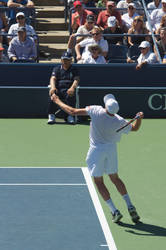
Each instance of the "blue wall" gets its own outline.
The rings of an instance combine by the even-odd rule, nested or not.
[[[97,65],[76,65],[80,72],[80,87],[87,87],[91,86],[96,87],[107,87],[104,90],[98,89],[89,90],[80,88],[79,93],[81,108],[87,104],[99,104],[103,105],[102,96],[111,92],[116,96],[120,104],[120,114],[126,117],[131,117],[141,109],[145,112],[145,117],[165,117],[166,103],[166,65],[147,65],[139,71],[136,71],[135,64],[119,64]],[[47,117],[47,106],[48,90],[47,88],[53,67],[58,64],[0,64],[0,117]],[[31,87],[44,87],[40,89],[33,88],[27,89],[21,88],[26,86]],[[20,88],[15,88],[15,86]]]

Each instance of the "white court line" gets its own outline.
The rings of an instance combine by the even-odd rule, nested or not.
[[[87,184],[83,183],[0,183],[0,186],[87,186]]]
[[[112,235],[108,224],[105,216],[101,205],[96,191],[91,177],[89,172],[88,168],[82,168],[82,171],[84,175],[89,191],[90,194],[99,219],[100,223],[106,239],[108,246],[109,250],[117,250],[117,248],[116,246]],[[100,245],[101,247],[107,245]]]

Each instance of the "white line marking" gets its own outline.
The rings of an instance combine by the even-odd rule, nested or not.
[[[117,250],[117,248],[116,246],[112,235],[108,224],[106,219],[101,205],[96,191],[91,177],[89,172],[88,168],[82,168],[82,171],[84,175],[89,191],[97,213],[100,223],[106,239],[108,246],[109,250]]]
[[[3,166],[0,166],[0,168],[9,168],[18,169],[25,168],[30,169],[28,168],[37,169],[41,169],[39,168],[44,169],[80,169],[84,167],[77,167],[79,166],[73,167],[64,167],[66,166],[58,167],[48,167],[44,166],[42,167],[38,166],[40,167],[26,166],[19,166],[21,167],[15,166],[5,166],[7,167]]]
[[[0,186],[87,186],[87,184],[83,183],[0,183]]]
[[[108,247],[108,245],[102,245],[104,244],[100,245],[102,247]]]

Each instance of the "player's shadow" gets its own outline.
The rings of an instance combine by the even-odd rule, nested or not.
[[[149,224],[144,223],[140,222],[138,224],[132,225],[134,224],[129,224],[121,222],[119,222],[119,226],[127,228],[130,228],[125,230],[126,232],[131,233],[136,235],[149,236],[161,236],[166,237],[166,228],[155,225]],[[134,230],[138,230],[136,231]],[[139,233],[138,231],[139,230]]]

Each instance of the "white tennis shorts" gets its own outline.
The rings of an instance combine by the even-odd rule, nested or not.
[[[118,167],[117,150],[117,146],[114,142],[114,144],[107,144],[101,145],[94,147],[90,147],[87,154],[86,160],[91,176],[98,177],[104,176],[103,175],[104,173],[110,175],[108,174],[113,174],[118,172]]]

